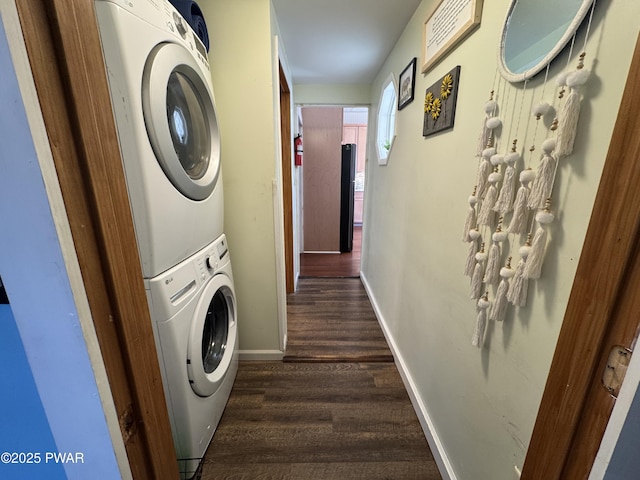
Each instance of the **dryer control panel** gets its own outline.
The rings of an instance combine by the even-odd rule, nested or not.
[[[113,3],[150,24],[165,31],[184,45],[191,51],[193,55],[206,70],[210,71],[207,53],[205,48],[201,41],[182,16],[168,0],[95,0]]]

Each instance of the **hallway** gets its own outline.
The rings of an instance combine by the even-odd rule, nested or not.
[[[203,480],[241,479],[316,480],[440,480],[440,475],[404,386],[360,280],[351,278],[319,279],[300,279],[300,291],[289,296],[289,348],[284,362],[244,361],[240,363],[237,378],[223,417],[203,462]],[[305,340],[305,328],[312,328],[314,341]],[[357,328],[349,330],[350,322],[356,322]],[[319,323],[317,328],[310,327],[314,321]]]
[[[302,253],[300,256],[300,278],[315,277],[359,277],[360,272],[362,234],[362,225],[354,225],[353,236],[353,247],[351,252],[347,253],[334,254],[326,253]]]

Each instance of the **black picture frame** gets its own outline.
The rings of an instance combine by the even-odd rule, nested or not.
[[[414,100],[415,82],[416,69],[417,57],[414,57],[409,63],[399,76],[398,89],[398,110],[402,110],[406,106]]]
[[[457,96],[461,66],[456,66],[427,89],[425,93],[423,129],[423,136],[426,137],[444,130],[453,128],[455,119]]]

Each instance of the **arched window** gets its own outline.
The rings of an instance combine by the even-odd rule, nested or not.
[[[378,159],[379,165],[386,165],[396,136],[396,130],[397,92],[395,80],[392,73],[384,83],[382,89],[378,107],[377,120],[376,148]]]

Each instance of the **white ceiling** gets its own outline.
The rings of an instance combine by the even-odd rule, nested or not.
[[[336,84],[371,83],[422,0],[272,0],[276,13],[282,41],[294,84]]]

